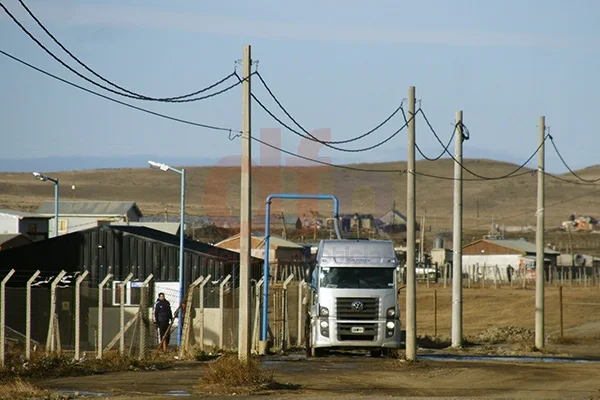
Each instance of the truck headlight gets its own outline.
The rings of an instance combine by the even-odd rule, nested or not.
[[[320,328],[327,329],[329,325],[327,321],[321,321],[320,326],[322,327]]]
[[[395,312],[395,307],[392,307],[387,309],[387,316],[390,317],[394,317],[396,313]]]
[[[324,307],[320,307],[320,315],[323,316],[328,316],[329,314],[329,312],[328,308]]]
[[[386,327],[388,330],[392,330],[396,327],[395,326],[394,322],[390,321],[388,323],[387,321]]]

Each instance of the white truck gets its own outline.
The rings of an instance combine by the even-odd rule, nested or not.
[[[319,357],[327,355],[331,349],[362,350],[369,350],[372,356],[381,356],[401,346],[401,324],[398,300],[398,262],[392,241],[376,240],[321,240],[317,252],[316,265],[307,272],[312,279],[305,323],[306,346],[307,356]]]

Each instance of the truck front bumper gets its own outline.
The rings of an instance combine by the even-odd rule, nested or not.
[[[337,321],[320,318],[315,320],[312,325],[313,341],[313,347],[318,348],[331,348],[335,347],[342,348],[399,348],[401,343],[401,321],[397,320],[391,320],[394,324],[393,330],[388,329],[387,325],[390,320],[368,321]],[[327,329],[324,329],[321,325],[322,320],[327,322]]]

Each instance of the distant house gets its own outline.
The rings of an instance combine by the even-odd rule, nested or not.
[[[390,210],[383,215],[378,219],[385,225],[406,225],[407,222],[407,218],[397,210]]]
[[[285,279],[286,270],[290,272],[290,266],[297,266],[303,264],[310,256],[305,249],[305,247],[277,236],[271,235],[269,239],[269,261],[271,269],[271,275],[276,279]],[[265,260],[265,237],[254,233],[251,238],[252,245],[251,252],[252,257]],[[239,253],[240,251],[240,235],[238,234],[215,244],[215,246]],[[296,272],[295,277],[299,278],[298,272]]]
[[[138,222],[143,215],[135,202],[117,201],[59,201],[59,216],[58,233],[61,235],[78,231],[101,225],[108,224],[115,222]],[[50,218],[49,225],[50,236],[54,236],[54,211],[55,203],[52,201],[48,201],[41,204],[37,211],[37,214]]]
[[[508,280],[512,271],[520,271],[529,277],[534,277],[535,275],[537,249],[535,244],[522,239],[481,239],[464,246],[462,251],[462,255],[463,272],[469,273],[474,265],[494,267],[497,266],[500,273],[500,279],[504,280]],[[560,253],[548,248],[544,248],[544,267],[549,277],[549,268],[557,265],[557,259]]]
[[[345,214],[340,216],[341,226],[341,232],[349,232],[360,229],[369,230],[375,228],[375,222],[373,216],[370,214],[361,214],[356,213],[352,214]]]
[[[0,251],[21,246],[32,243],[32,240],[26,236],[21,234],[0,234]]]
[[[0,209],[0,234],[21,234],[33,241],[38,241],[47,239],[49,236],[49,218],[38,214],[5,209]]]

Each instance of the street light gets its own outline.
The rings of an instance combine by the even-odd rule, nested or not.
[[[52,178],[46,175],[42,174],[38,172],[33,172],[33,176],[37,179],[41,181],[50,181],[54,183],[55,189],[55,236],[53,237],[58,237],[58,229],[59,223],[58,219],[59,207],[59,182],[58,178]]]
[[[181,321],[183,320],[181,314],[183,311],[180,305],[183,303],[184,293],[184,235],[185,213],[185,169],[178,170],[166,164],[153,161],[148,161],[150,167],[164,171],[172,171],[181,174],[181,195],[180,218],[180,234],[179,259],[180,263],[179,268],[179,302],[180,306],[179,311],[178,346],[181,346],[182,329],[182,325]]]

